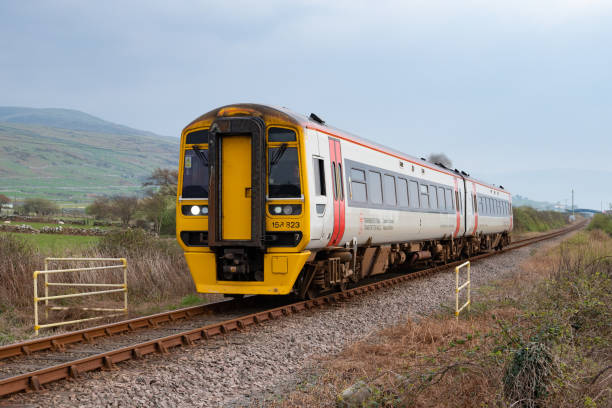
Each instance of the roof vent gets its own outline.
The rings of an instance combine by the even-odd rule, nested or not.
[[[320,124],[325,124],[325,121],[323,120],[318,116],[314,113],[311,113],[309,117],[309,119],[310,119]]]
[[[469,177],[469,174],[464,171],[461,171],[461,175],[462,174],[467,177]]]

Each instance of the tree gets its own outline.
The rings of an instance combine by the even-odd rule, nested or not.
[[[115,216],[121,219],[124,226],[128,226],[134,214],[138,208],[138,198],[133,196],[113,196],[110,200],[111,213]]]
[[[0,206],[6,204],[8,204],[12,201],[6,195],[0,194]]]
[[[97,197],[92,204],[86,207],[85,211],[88,215],[92,215],[97,220],[105,218],[111,218],[113,214],[112,213],[112,207],[109,198],[105,197]]]
[[[168,214],[177,193],[178,171],[173,169],[168,169],[157,168],[153,172],[143,183],[143,187],[148,187],[145,191],[146,196],[141,203],[141,208],[148,220],[153,222],[155,230],[158,234],[161,232],[162,224],[168,224]]]
[[[152,221],[154,224],[155,232],[160,233],[161,227],[165,212],[172,201],[172,197],[164,194],[160,191],[148,190],[147,195],[141,202],[140,207],[144,213],[148,221]]]
[[[54,203],[46,199],[40,198],[29,198],[25,200],[23,205],[21,209],[21,212],[26,215],[32,213],[39,215],[45,216],[53,214],[59,212],[59,207]]]
[[[174,169],[168,169],[156,168],[150,176],[143,182],[142,187],[154,187],[161,193],[168,196],[176,196],[177,192],[178,176],[178,171]]]

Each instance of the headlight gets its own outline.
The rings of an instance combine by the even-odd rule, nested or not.
[[[200,215],[207,216],[208,214],[208,206],[206,205],[182,205],[181,207],[181,211],[183,215],[190,216],[202,216]]]
[[[293,216],[302,214],[302,204],[274,204],[268,206],[270,215],[291,215]]]

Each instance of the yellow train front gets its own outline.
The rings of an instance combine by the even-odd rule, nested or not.
[[[185,256],[198,292],[232,294],[271,294],[280,295],[289,293],[310,254],[305,248],[309,240],[309,214],[302,127],[295,118],[281,110],[260,105],[240,104],[217,109],[200,116],[182,131],[177,200],[177,238],[185,252]]]

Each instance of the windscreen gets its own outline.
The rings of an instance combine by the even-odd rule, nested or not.
[[[297,148],[293,147],[288,147],[285,143],[279,147],[268,148],[268,179],[269,189],[268,193],[271,198],[297,198],[301,197],[301,193],[298,156]]]
[[[185,152],[183,173],[182,198],[208,198],[209,192],[209,178],[208,155],[208,149],[198,149],[196,150],[186,150]]]

